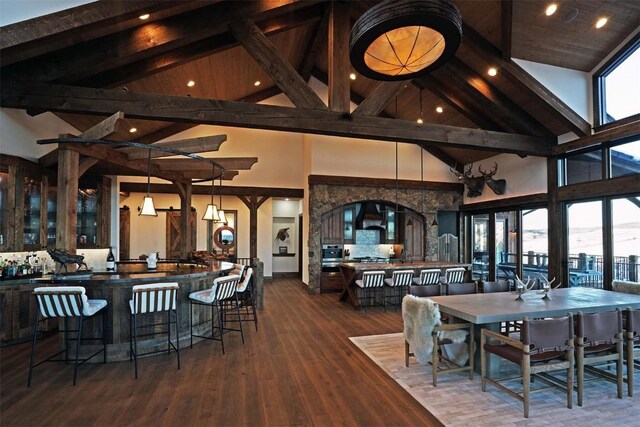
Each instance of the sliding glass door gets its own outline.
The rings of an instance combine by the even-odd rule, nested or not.
[[[546,208],[541,208],[537,209],[524,209],[522,212],[522,220],[521,224],[522,236],[522,261],[523,277],[529,277],[538,279],[542,276],[550,280],[554,279],[548,276],[548,212]],[[558,277],[554,283],[558,283],[562,280]]]
[[[472,229],[472,280],[487,280],[489,271],[489,215],[485,214],[486,215],[473,215],[471,219]]]
[[[640,281],[640,197],[615,198],[611,202],[613,265],[612,280]]]

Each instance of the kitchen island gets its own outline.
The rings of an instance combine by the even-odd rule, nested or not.
[[[356,309],[360,307],[358,300],[358,287],[354,281],[361,278],[364,271],[368,271],[381,270],[385,271],[386,277],[391,277],[394,270],[414,270],[414,277],[419,277],[421,269],[433,269],[437,268],[442,270],[443,274],[445,269],[459,267],[463,267],[467,269],[465,280],[470,280],[470,272],[471,264],[441,261],[425,261],[421,262],[393,263],[385,263],[369,262],[365,263],[351,262],[346,262],[339,265],[340,270],[343,281],[343,288],[338,301],[349,301]]]
[[[189,320],[189,293],[210,287],[215,278],[228,273],[234,268],[234,264],[226,262],[214,262],[210,265],[201,265],[170,262],[172,263],[159,263],[156,270],[148,270],[145,263],[118,264],[118,272],[79,272],[67,275],[46,275],[40,278],[25,280],[9,280],[0,282],[0,288],[2,319],[0,331],[3,343],[9,343],[32,336],[36,312],[36,305],[32,293],[36,287],[52,285],[61,286],[84,286],[89,299],[107,299],[107,349],[108,361],[129,360],[129,301],[132,296],[133,285],[163,282],[176,282],[181,286],[178,294],[180,338],[187,343],[190,337]],[[166,335],[159,335],[139,341],[140,353],[166,347]],[[102,316],[87,320],[85,332],[88,336],[100,336],[102,329]],[[210,316],[210,311],[200,309],[194,316],[194,320],[199,322]],[[82,345],[81,353],[90,353],[95,346],[91,345]],[[153,322],[158,323],[165,315],[160,315]],[[150,315],[148,323],[152,323]]]

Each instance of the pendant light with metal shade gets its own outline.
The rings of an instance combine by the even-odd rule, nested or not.
[[[142,206],[139,213],[139,216],[152,216],[157,217],[158,215],[155,209],[152,197],[150,195],[150,175],[151,153],[151,149],[149,149],[148,160],[148,174],[147,191],[147,195],[144,197]]]
[[[215,174],[215,166],[213,166],[212,171],[211,196],[210,203],[208,204],[202,219],[208,221],[219,222],[220,220],[217,206],[214,203]]]

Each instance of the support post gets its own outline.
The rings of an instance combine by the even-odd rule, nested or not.
[[[77,247],[77,209],[79,166],[79,152],[60,146],[58,154],[57,204],[56,223],[56,249],[62,249],[75,254]]]
[[[191,219],[192,183],[176,183],[177,188],[178,186],[181,205],[180,228],[180,256],[183,258],[187,258],[190,253],[195,249],[192,246],[192,234],[193,232]]]
[[[250,214],[250,258],[252,259],[257,258],[257,212],[259,208],[270,196],[263,196],[251,195],[247,197],[243,196],[238,196],[243,203],[249,208]]]

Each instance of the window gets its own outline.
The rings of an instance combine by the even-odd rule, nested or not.
[[[640,113],[640,102],[638,96],[640,92],[640,58],[640,33],[621,49],[620,53],[607,62],[603,67],[594,73],[594,98],[595,116],[599,126],[622,119]]]
[[[564,184],[567,185],[575,184],[585,182],[601,180],[602,178],[602,157],[601,150],[598,150],[585,153],[573,155],[566,158],[565,163],[565,177]]]
[[[610,150],[611,177],[616,177],[636,173],[640,173],[640,137],[634,141],[613,147]]]

